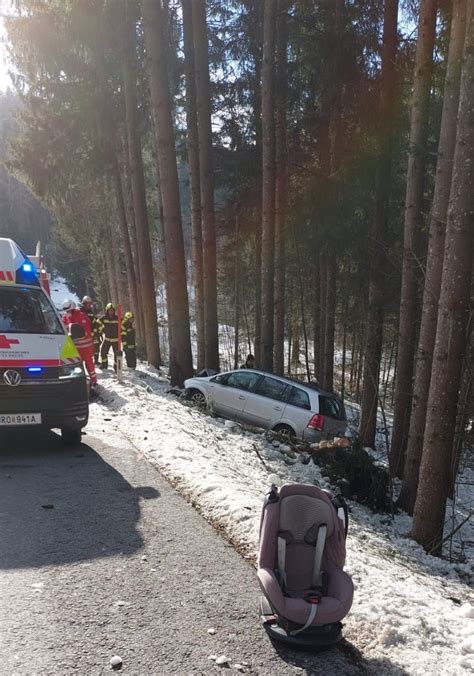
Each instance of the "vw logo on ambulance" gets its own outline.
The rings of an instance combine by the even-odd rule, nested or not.
[[[14,370],[9,369],[4,372],[3,377],[5,384],[12,387],[16,387],[20,385],[21,381],[21,377],[20,373]]]

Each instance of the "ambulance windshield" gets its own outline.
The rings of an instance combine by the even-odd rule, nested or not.
[[[41,289],[24,289],[16,287],[0,286],[0,333],[52,334],[58,335],[64,334],[64,330],[49,300]]]

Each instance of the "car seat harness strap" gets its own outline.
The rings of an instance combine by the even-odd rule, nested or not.
[[[312,589],[322,589],[322,577],[321,566],[327,532],[327,524],[323,524],[319,526],[317,538],[315,547],[314,560],[312,579]]]
[[[283,593],[285,593],[287,587],[286,570],[286,540],[284,537],[278,536],[278,573],[280,585],[282,589]]]
[[[318,604],[314,603],[310,603],[310,612],[308,618],[306,622],[303,626],[298,629],[291,631],[290,635],[294,636],[305,630],[311,626],[314,619],[317,613]]]

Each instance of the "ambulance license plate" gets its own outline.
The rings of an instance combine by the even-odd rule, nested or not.
[[[17,426],[36,425],[40,425],[42,421],[41,414],[37,413],[23,414],[0,414],[0,426]]]

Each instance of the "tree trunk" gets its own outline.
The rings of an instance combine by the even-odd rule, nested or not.
[[[474,177],[474,0],[468,0],[467,20],[456,141],[445,243],[445,248],[432,372],[429,393],[418,491],[414,509],[412,537],[428,551],[439,554],[443,531],[446,503],[450,485],[453,441],[461,375],[461,368],[466,345],[466,330],[468,321],[471,275],[473,261]]]
[[[314,371],[314,376],[318,381],[321,378],[319,369],[320,365],[320,347],[321,335],[320,312],[320,271],[318,261],[318,257],[316,257],[313,268],[313,287],[314,291],[313,314],[313,349]]]
[[[352,326],[352,330],[351,353],[350,351],[351,357],[350,377],[349,384],[349,390],[352,397],[354,394],[354,384],[356,368],[356,338],[358,333],[359,327],[353,323]]]
[[[255,285],[255,354],[256,364],[259,369],[261,366],[261,356],[262,352],[261,343],[261,324],[262,314],[261,310],[262,296],[261,272],[262,268],[262,240],[261,223],[259,219],[257,225],[255,235],[255,270],[256,274]]]
[[[402,487],[398,502],[401,507],[411,514],[415,503],[425,424],[433,354],[436,335],[438,304],[441,282],[447,212],[451,185],[452,169],[456,135],[456,129],[463,48],[466,24],[466,0],[455,0],[453,8],[447,69],[444,89],[443,108],[438,149],[438,158],[429,234],[428,251],[422,309],[422,316],[417,356],[413,398],[406,459]]]
[[[294,308],[294,312],[292,320],[292,332],[293,336],[292,351],[291,361],[292,365],[298,367],[300,364],[300,321],[297,312],[296,308]]]
[[[324,383],[325,374],[324,370],[325,358],[326,321],[327,313],[327,287],[328,269],[327,250],[325,246],[320,249],[319,260],[319,265],[320,281],[319,285],[320,291],[320,311],[319,315],[320,329],[319,362],[317,375],[317,379],[322,386],[325,387],[325,381]]]
[[[308,335],[306,317],[306,307],[302,269],[303,265],[300,254],[300,249],[295,227],[293,227],[292,232],[294,244],[298,283],[298,293],[301,316],[301,326],[303,335],[306,373],[307,382],[311,382],[311,373],[309,360]]]
[[[464,435],[472,413],[473,374],[472,367],[474,364],[474,343],[473,316],[471,315],[467,332],[466,347],[463,361],[461,382],[455,428],[451,469],[450,483],[450,487],[448,495],[450,499],[455,499],[456,493],[456,485],[463,448]],[[471,294],[470,308],[474,307],[474,299],[472,293]],[[471,283],[471,293],[474,292],[474,278]]]
[[[121,160],[122,191],[126,209],[126,214],[132,255],[135,280],[137,291],[137,314],[136,318],[137,338],[137,351],[141,354],[145,354],[145,327],[144,323],[142,298],[139,290],[141,287],[140,270],[138,260],[138,250],[135,217],[133,205],[133,196],[131,183],[130,160],[128,145],[127,134],[121,134],[120,160]]]
[[[124,251],[126,272],[130,298],[131,308],[137,319],[139,314],[138,301],[138,294],[131,246],[125,205],[119,164],[117,155],[114,151],[111,156],[111,161],[116,204],[118,219]]]
[[[235,217],[235,246],[234,281],[234,368],[237,369],[239,364],[239,332],[240,328],[239,324],[240,316],[240,247],[240,241],[239,214],[237,210]]]
[[[194,301],[197,335],[197,364],[198,372],[206,367],[205,340],[203,261],[201,208],[198,121],[197,114],[197,102],[194,49],[193,22],[191,0],[182,0],[185,65],[186,98],[187,153],[188,157],[191,209],[192,241],[194,277]]]
[[[361,401],[361,383],[363,371],[364,363],[364,347],[366,342],[365,338],[367,331],[366,326],[362,325],[360,328],[357,363],[356,390],[356,401],[359,402]]]
[[[285,314],[285,231],[287,196],[287,136],[286,109],[287,97],[286,93],[288,76],[287,71],[287,44],[288,40],[287,19],[287,8],[288,0],[278,0],[277,11],[276,36],[276,102],[275,125],[276,152],[275,207],[275,317],[274,372],[283,376],[284,370],[284,336]]]
[[[262,276],[261,339],[261,366],[263,370],[273,372],[274,322],[274,278],[275,234],[275,123],[274,119],[275,99],[275,48],[276,14],[277,4],[272,0],[265,0],[262,81],[262,134],[263,138],[262,155]]]
[[[293,344],[293,329],[291,321],[288,315],[291,311],[288,307],[289,312],[287,313],[288,331],[288,342],[287,365],[287,371],[288,375],[291,375],[291,363]]]
[[[193,375],[193,367],[190,334],[188,298],[179,188],[172,115],[171,99],[169,89],[162,11],[160,4],[154,0],[143,0],[143,17],[154,126],[163,213],[163,223],[166,246],[166,270],[168,305],[170,333],[170,378],[173,385],[182,386],[185,379]]]
[[[117,230],[114,223],[112,240],[110,240],[114,265],[114,272],[116,280],[117,296],[117,302],[125,306],[128,297],[127,288],[123,273],[120,246],[120,234]]]
[[[383,391],[382,402],[385,409],[386,406],[388,385],[390,381],[390,377],[396,351],[397,343],[397,339],[395,334],[390,342],[390,350],[387,368],[386,369],[385,379],[382,380]]]
[[[340,393],[342,402],[344,402],[345,396],[345,389],[346,367],[346,358],[347,336],[347,324],[346,315],[343,322],[343,330],[342,353],[341,376],[341,386]]]
[[[131,181],[130,156],[127,136],[126,131],[122,136],[122,145],[121,152],[123,184],[123,192],[129,229],[130,240],[137,285],[140,288],[140,271],[138,259],[138,248],[135,219],[133,200],[133,193]]]
[[[249,4],[249,23],[252,29],[249,33],[249,51],[254,67],[254,76],[251,83],[251,93],[252,97],[251,106],[253,113],[255,141],[255,162],[260,167],[262,163],[262,134],[261,113],[262,109],[261,102],[262,46],[263,36],[264,2],[260,0],[252,0]],[[255,209],[255,292],[254,351],[257,366],[261,365],[261,250],[262,240],[261,217],[261,202]],[[256,185],[256,192],[261,192],[261,185]]]
[[[340,192],[338,173],[341,161],[341,142],[344,77],[342,66],[341,53],[338,42],[343,34],[344,0],[334,0],[328,4],[331,8],[328,25],[326,29],[333,45],[327,67],[329,75],[327,86],[323,93],[323,105],[327,112],[320,131],[320,161],[322,194],[337,203]],[[337,269],[336,255],[337,247],[329,229],[324,235],[320,258],[321,281],[320,285],[322,318],[320,332],[320,376],[324,387],[332,390],[334,375],[334,349]]]
[[[334,386],[334,350],[335,328],[336,298],[336,289],[337,267],[335,255],[333,254],[329,256],[327,266],[326,299],[325,347],[324,360],[324,376],[323,380],[325,389],[332,391]]]
[[[161,182],[158,175],[158,187],[157,194],[159,221],[161,225],[159,237],[159,243],[162,263],[165,271],[166,305],[166,311],[168,319],[166,326],[167,332],[168,358],[168,363],[170,360],[170,345],[173,345],[172,328],[169,319],[173,314],[173,308],[170,301],[170,296],[167,289],[168,282],[167,271],[166,236],[164,223],[163,202],[161,190]],[[155,155],[157,162],[157,170],[159,175],[158,153],[156,149],[156,143],[157,135],[154,129],[153,131],[155,142]],[[163,344],[166,342],[163,335]]]
[[[208,58],[208,43],[205,0],[192,0],[192,11],[195,57],[195,65],[198,123],[201,202],[202,227],[203,275],[205,332],[205,351],[206,367],[219,370],[219,349],[217,307],[216,237],[215,228],[214,195],[214,178],[212,152],[211,99]]]
[[[146,194],[138,114],[135,64],[136,60],[135,23],[129,11],[127,2],[123,38],[123,75],[127,130],[131,177],[135,222],[137,233],[137,248],[140,271],[140,294],[142,298],[143,315],[144,319],[146,352],[148,362],[154,366],[159,368],[161,359],[159,345],[153,264],[146,199]]]
[[[420,10],[417,46],[414,75],[414,83],[411,107],[411,121],[405,208],[404,246],[402,272],[398,348],[397,378],[395,384],[394,417],[391,448],[389,456],[389,466],[391,477],[402,475],[408,435],[413,387],[413,370],[419,312],[418,307],[418,283],[420,276],[420,253],[421,233],[423,226],[423,196],[428,120],[436,20],[438,0],[422,0]]]
[[[110,247],[106,247],[106,259],[107,277],[109,296],[107,302],[111,302],[116,306],[118,299],[117,278],[115,272],[114,258],[112,251]],[[107,238],[111,236],[110,229],[107,234]]]
[[[373,236],[374,250],[370,252],[369,308],[367,321],[361,413],[360,433],[363,446],[373,447],[375,439],[380,364],[383,338],[384,304],[384,270],[386,266],[385,253],[379,249],[380,243],[385,241],[391,177],[393,120],[395,93],[395,61],[397,50],[397,32],[398,0],[386,0],[384,7],[384,18],[380,106],[379,147],[379,163],[377,175]]]

